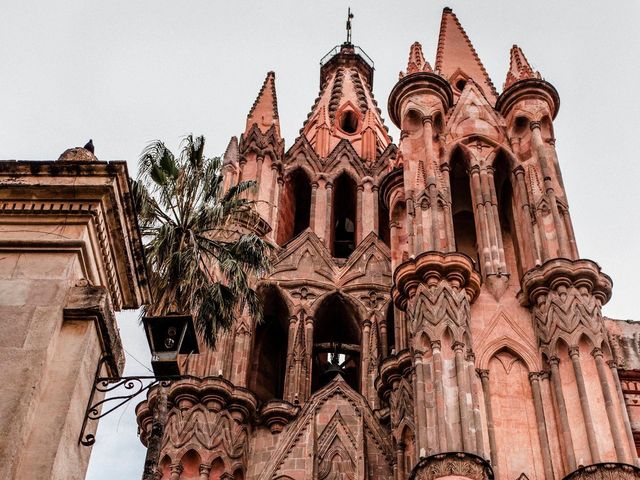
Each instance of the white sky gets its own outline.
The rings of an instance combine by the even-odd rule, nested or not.
[[[347,2],[334,0],[315,1],[257,1],[77,0],[38,2],[30,0],[3,0],[0,23],[0,159],[54,159],[69,146],[80,146],[92,137],[100,160],[127,159],[133,174],[139,153],[150,140],[161,139],[176,147],[183,134],[205,134],[210,155],[222,154],[230,137],[242,133],[246,116],[268,70],[275,70],[281,126],[288,148],[293,142],[318,92],[318,60],[333,46],[343,41]],[[559,90],[562,104],[555,125],[558,152],[581,256],[597,260],[614,281],[614,297],[604,310],[609,317],[640,318],[636,299],[640,266],[640,214],[640,170],[636,144],[640,130],[640,103],[636,85],[640,76],[639,2],[553,1],[518,2],[508,1],[428,1],[378,2],[356,0],[349,2],[355,14],[353,38],[375,61],[374,91],[396,141],[399,135],[388,119],[385,102],[400,70],[405,68],[410,44],[416,40],[422,42],[427,59],[433,64],[442,7],[451,6],[468,33],[497,88],[501,91],[512,43],[520,44],[531,63]],[[98,434],[87,479],[92,480],[139,478],[145,453],[136,436],[133,404],[105,418]],[[147,347],[134,312],[119,316],[125,349],[144,363],[148,362]],[[129,356],[127,374],[146,372]]]

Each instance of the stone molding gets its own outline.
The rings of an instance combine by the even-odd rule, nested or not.
[[[222,377],[207,377],[203,378],[185,377],[185,378],[172,383],[168,390],[168,401],[182,410],[186,410],[201,404],[206,410],[216,413],[226,409],[237,423],[248,423],[255,419],[258,402],[254,394],[248,389],[236,386]],[[146,400],[140,403],[136,408],[137,421],[141,431],[140,436],[142,443],[146,445],[148,430],[153,420],[153,414],[158,394],[158,387],[154,387],[150,391]]]
[[[419,93],[428,93],[439,99],[446,111],[453,103],[453,92],[447,80],[435,73],[427,72],[417,72],[406,76],[398,81],[393,88],[389,96],[388,105],[388,109],[392,122],[399,128],[401,128],[401,116],[402,106],[409,96]]]
[[[622,463],[612,463],[600,463],[582,467],[564,477],[563,480],[633,480],[640,479],[640,467]]]
[[[466,255],[458,252],[448,253],[429,251],[421,254],[399,265],[394,272],[394,285],[392,289],[392,297],[396,306],[406,312],[410,300],[415,296],[420,285],[434,286],[445,279],[453,291],[464,290],[469,303],[472,303],[479,294],[481,283],[481,276],[473,267],[473,261]]]
[[[460,452],[448,452],[430,456],[422,459],[413,469],[408,480],[435,480],[439,478],[456,475],[470,480],[494,480],[494,475],[492,469],[487,461],[473,454]]]
[[[612,285],[611,279],[600,271],[600,267],[590,260],[581,260],[553,259],[527,272],[522,280],[521,304],[532,307],[535,329],[541,346],[553,355],[558,340],[563,339],[570,347],[577,345],[581,336],[586,335],[599,348],[606,337],[601,308],[610,298]]]
[[[521,80],[514,83],[510,86],[501,94],[497,100],[495,109],[499,111],[506,117],[518,102],[532,97],[541,98],[547,103],[552,114],[554,120],[559,110],[560,104],[560,98],[558,92],[552,84],[542,79],[531,78],[529,79]]]
[[[77,251],[88,276],[94,284],[101,284],[108,288],[116,311],[122,308],[136,308],[150,300],[143,249],[130,187],[130,180],[125,162],[25,161],[0,161],[0,227],[9,225],[13,235],[4,234],[0,244],[0,249],[16,251],[50,251],[65,248]],[[70,237],[48,234],[46,229],[57,223],[72,226],[84,226],[88,229],[84,236]],[[42,225],[42,233],[30,228],[30,235],[26,237],[20,234],[25,225]]]
[[[259,415],[262,422],[267,425],[272,433],[280,433],[284,428],[297,415],[300,410],[300,407],[283,400],[276,400],[278,399],[266,402],[259,411]]]

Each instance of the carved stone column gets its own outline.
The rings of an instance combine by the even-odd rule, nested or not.
[[[568,467],[572,470],[576,469],[578,445],[582,444],[583,452],[585,447],[583,435],[572,422],[578,410],[586,432],[588,449],[591,463],[627,461],[632,458],[627,439],[620,433],[626,431],[628,420],[615,414],[612,399],[617,397],[615,382],[610,381],[605,365],[607,361],[611,361],[601,308],[611,297],[612,280],[601,271],[598,265],[588,259],[572,260],[559,258],[551,260],[529,271],[523,276],[521,301],[532,310],[534,326],[540,348],[549,362],[554,390],[554,399],[559,415],[563,446]],[[566,478],[610,478],[605,476],[575,476]],[[587,376],[585,371],[597,371],[597,377]],[[570,398],[578,400],[569,409],[567,404]],[[604,404],[593,400],[600,396],[604,399]],[[596,471],[582,469],[581,475]],[[600,427],[603,421],[609,424],[606,429]],[[615,453],[611,453],[607,445],[613,445]],[[560,379],[562,365],[568,365],[563,372]]]
[[[466,359],[473,358],[469,325],[471,303],[479,293],[481,280],[468,256],[458,253],[427,252],[397,267],[394,277],[395,283],[392,294],[396,306],[405,312],[410,333],[410,345],[415,354],[413,359],[417,380],[414,385],[414,406],[416,426],[415,436],[417,440],[420,457],[444,452],[461,451],[476,453],[479,447],[474,431],[480,429],[479,416],[475,415]],[[453,385],[449,382],[442,381],[447,372],[453,372]],[[454,409],[444,399],[455,400]],[[457,392],[447,392],[451,388],[455,388]],[[427,434],[436,431],[437,435]]]

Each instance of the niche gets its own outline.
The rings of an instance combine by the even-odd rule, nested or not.
[[[519,278],[523,275],[515,225],[513,205],[513,192],[509,176],[509,162],[505,153],[501,150],[497,155],[494,161],[494,178],[496,195],[498,203],[498,210],[500,226],[507,268],[508,273],[517,273]]]
[[[348,258],[355,248],[356,234],[357,210],[356,204],[357,192],[356,182],[347,174],[344,172],[334,181],[333,192],[333,209],[332,216],[333,220],[332,247],[332,253],[334,257],[341,258]]]
[[[258,289],[263,307],[263,322],[257,326],[252,357],[253,361],[249,381],[250,388],[262,402],[274,399],[282,399],[283,395],[288,339],[288,309],[285,302],[276,286],[270,285]]]
[[[281,197],[277,241],[281,246],[298,235],[310,226],[311,194],[311,181],[306,173],[303,169],[299,168],[289,174],[285,180],[284,190]]]
[[[452,207],[452,214],[456,251],[466,254],[476,263],[476,269],[479,265],[475,223],[469,176],[467,172],[467,161],[463,150],[458,146],[452,154],[450,165],[450,176]]]
[[[336,293],[325,298],[317,309],[314,320],[313,347],[312,390],[315,391],[328,384],[338,372],[354,390],[359,391],[361,338],[360,322],[356,310],[342,295]]]

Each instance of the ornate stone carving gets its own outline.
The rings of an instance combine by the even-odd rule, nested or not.
[[[470,304],[480,291],[480,276],[473,268],[471,260],[465,254],[453,253],[426,252],[404,263],[397,268],[394,276],[395,284],[392,293],[394,301],[398,307],[407,312],[412,320],[410,325],[411,335],[415,336],[421,332],[426,332],[432,340],[439,339],[447,327],[451,330],[456,341],[464,341],[464,334],[467,329],[470,313]]]
[[[635,480],[640,479],[640,468],[631,465],[619,463],[601,463],[580,468],[566,476],[563,480]]]
[[[390,406],[391,426],[395,429],[403,423],[408,423],[412,424],[414,416],[412,388],[408,381],[404,378],[400,380],[397,388],[390,393]]]
[[[421,285],[417,290],[415,295],[409,303],[407,311],[412,320],[410,326],[412,336],[423,331],[427,333],[431,339],[440,338],[444,330],[448,327],[453,331],[455,340],[462,340],[464,333],[467,329],[470,317],[470,305],[465,291],[455,288],[445,279],[425,285]]]
[[[605,339],[604,323],[600,309],[610,298],[612,284],[610,278],[601,272],[599,266],[590,260],[579,260],[555,259],[529,271],[524,276],[522,282],[522,300],[524,304],[532,306],[535,327],[539,342],[544,349],[553,354],[558,340],[562,339],[570,346],[576,345],[581,335],[586,335],[598,348]]]
[[[493,480],[494,477],[493,472],[487,461],[475,455],[465,453],[451,452],[431,456],[423,459],[414,468],[408,480],[435,480],[439,478],[456,475],[471,480]]]

